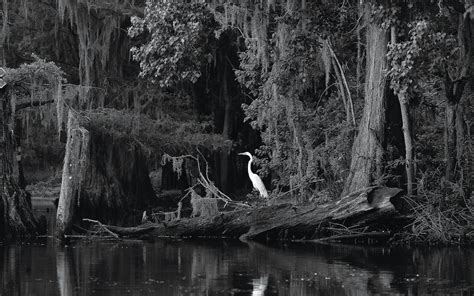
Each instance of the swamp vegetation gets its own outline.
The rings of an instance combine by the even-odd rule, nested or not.
[[[401,0],[314,1],[298,0],[171,1],[163,0],[2,0],[0,55],[3,70],[0,105],[2,189],[0,231],[3,237],[41,234],[45,225],[31,214],[31,193],[46,183],[61,187],[57,210],[56,236],[62,240],[77,234],[87,236],[100,234],[117,237],[174,236],[235,237],[258,240],[368,241],[457,244],[472,243],[474,236],[474,75],[474,4],[473,0],[427,1]],[[247,173],[247,158],[237,155],[247,150],[255,157],[253,171],[262,177],[270,198],[263,199],[254,191]]]

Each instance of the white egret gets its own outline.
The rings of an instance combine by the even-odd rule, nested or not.
[[[239,155],[245,155],[250,157],[250,159],[248,163],[248,174],[254,188],[259,191],[261,197],[268,198],[268,194],[264,184],[260,177],[256,174],[252,172],[251,168],[252,160],[253,162],[253,157],[249,152],[245,152],[243,153],[239,153]]]

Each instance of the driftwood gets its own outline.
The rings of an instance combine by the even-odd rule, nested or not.
[[[99,230],[103,230],[111,235],[116,238],[119,238],[119,236],[115,233],[108,229],[108,227],[100,222],[95,220],[89,219],[83,219],[83,221],[86,221],[97,224],[99,228]]]
[[[296,206],[292,204],[273,205],[264,207],[226,212],[222,212],[213,217],[182,218],[181,220],[160,224],[148,224],[134,228],[106,226],[109,230],[121,235],[134,236],[145,233],[149,236],[200,237],[224,237],[239,238],[243,240],[288,240],[331,241],[350,241],[369,240],[373,241],[386,240],[401,227],[408,223],[408,218],[400,213],[395,206],[401,199],[402,190],[397,188],[375,187],[370,187],[347,196],[340,200],[320,205],[314,205]]]
[[[144,224],[134,227],[123,227],[117,226],[105,225],[98,221],[90,219],[83,219],[83,221],[91,222],[92,223],[97,224],[100,228],[104,230],[111,235],[116,238],[123,237],[135,237],[143,235],[148,233],[152,231],[156,228],[156,224]]]

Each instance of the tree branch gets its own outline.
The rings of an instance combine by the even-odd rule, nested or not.
[[[31,101],[23,103],[20,103],[16,105],[16,111],[30,107],[35,107],[44,105],[55,102],[54,101],[54,99],[50,99],[52,100],[35,101]]]

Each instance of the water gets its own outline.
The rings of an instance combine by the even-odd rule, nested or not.
[[[186,240],[126,241],[78,242],[59,247],[51,239],[30,243],[16,243],[0,246],[1,286],[2,295],[216,295],[418,295],[474,295],[474,249],[458,248],[393,249],[376,247],[301,244],[271,247],[256,243],[247,244],[235,241],[192,241]]]
[[[474,295],[474,248],[392,248],[334,245],[294,244],[268,246],[257,243],[244,243],[237,241],[209,240],[188,240],[164,239],[153,241],[77,241],[65,246],[59,246],[50,238],[32,242],[20,242],[9,244],[0,244],[0,295],[140,295],[296,295]],[[39,210],[47,214],[50,223],[52,210],[44,207]]]

